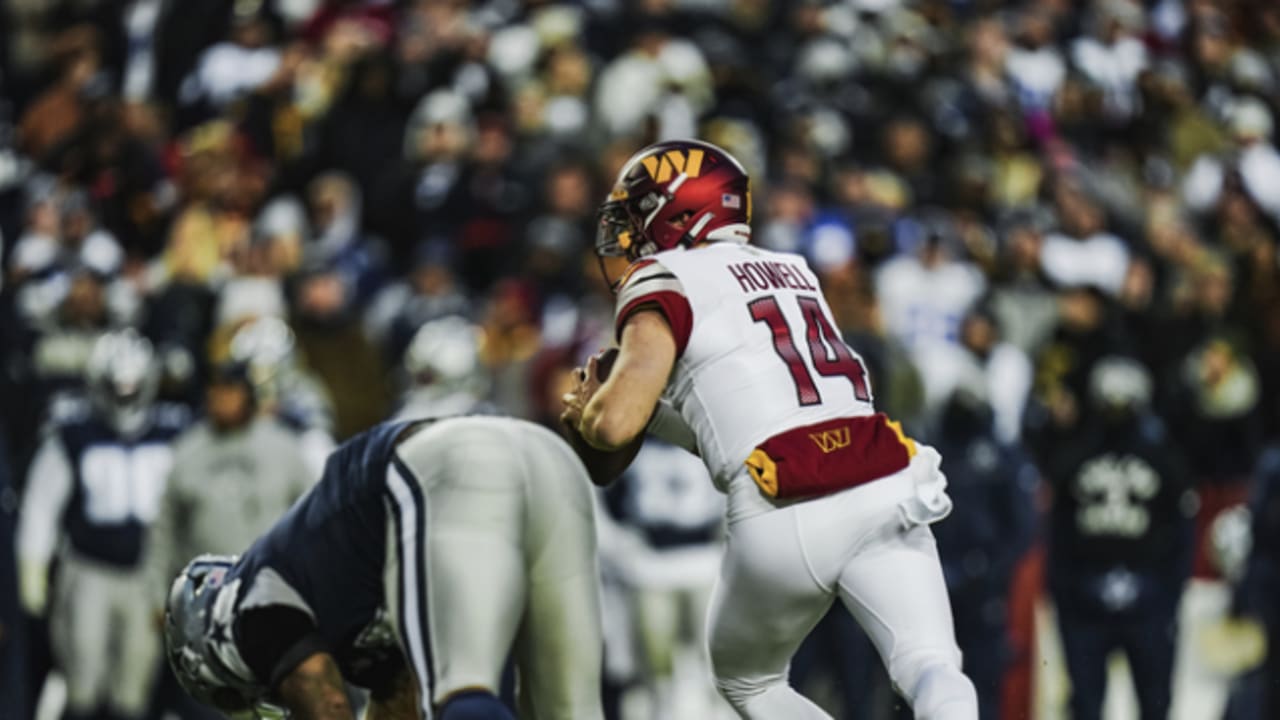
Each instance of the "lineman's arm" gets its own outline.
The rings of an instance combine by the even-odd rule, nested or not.
[[[608,378],[586,401],[577,429],[587,443],[601,450],[620,450],[643,433],[651,418],[673,370],[677,356],[677,344],[675,336],[665,317],[657,310],[641,309],[628,317],[622,330],[619,355]],[[592,376],[594,368],[588,366],[587,374]]]
[[[354,720],[354,712],[348,700],[341,674],[333,657],[326,652],[318,652],[309,656],[288,673],[279,684],[279,699],[297,720]]]
[[[417,720],[421,715],[412,674],[407,667],[397,674],[385,693],[376,691],[371,693],[369,705],[365,712],[363,720]]]
[[[48,568],[58,543],[61,518],[73,490],[73,472],[62,444],[56,435],[50,435],[39,448],[29,471],[25,494],[18,518],[17,537],[17,551],[20,573],[20,593],[24,608],[33,615],[43,615],[47,601],[47,586]]]
[[[243,612],[237,620],[234,634],[240,656],[256,678],[263,680],[272,690],[272,701],[289,709],[296,720],[354,720],[354,712],[347,697],[343,677],[311,615],[297,606],[277,604],[255,607]]]

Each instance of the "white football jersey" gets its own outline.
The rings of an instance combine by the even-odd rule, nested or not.
[[[694,248],[665,251],[635,262],[621,282],[617,302],[616,322],[619,332],[629,316],[640,307],[658,307],[667,319],[676,335],[679,357],[663,398],[693,431],[698,451],[718,487],[725,491],[756,445],[783,431],[840,417],[869,415],[874,412],[869,382],[862,359],[844,344],[815,275],[801,256],[735,243],[721,242]]]

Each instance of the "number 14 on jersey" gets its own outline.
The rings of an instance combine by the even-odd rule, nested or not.
[[[814,371],[825,377],[844,376],[851,382],[856,400],[866,402],[872,399],[865,369],[860,359],[843,341],[828,319],[818,299],[801,295],[797,300],[805,326],[804,332]],[[822,399],[816,384],[797,347],[777,299],[771,295],[751,301],[748,305],[753,321],[764,323],[770,328],[775,351],[787,366],[795,384],[799,405],[806,406],[820,404]]]

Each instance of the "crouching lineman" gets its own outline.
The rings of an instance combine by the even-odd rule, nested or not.
[[[465,719],[513,718],[495,695],[505,659],[514,648],[518,671],[521,718],[600,718],[601,637],[593,503],[587,472],[568,446],[550,431],[523,421],[493,417],[459,417],[439,420],[384,423],[352,439],[330,454],[322,480],[239,559],[201,555],[172,584],[166,611],[166,652],[180,683],[196,698],[225,712],[246,712],[266,702],[291,710],[295,718],[353,718],[343,681],[371,690],[370,717]]]

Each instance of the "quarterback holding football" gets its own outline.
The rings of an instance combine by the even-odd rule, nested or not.
[[[725,151],[704,141],[684,140],[658,143],[641,150],[625,164],[600,212],[596,248],[605,275],[616,293],[617,355],[607,373],[593,357],[566,398],[562,419],[597,482],[607,480],[633,456],[646,432],[661,436],[699,455],[727,500],[728,541],[710,608],[708,638],[717,689],[744,718],[825,718],[829,716],[787,684],[788,665],[799,644],[838,597],[875,643],[894,683],[920,719],[973,720],[979,715],[974,687],[962,671],[942,572],[930,525],[951,511],[937,452],[906,437],[897,423],[875,411],[871,386],[861,358],[842,341],[814,272],[802,257],[750,245],[751,183],[743,167]]]

